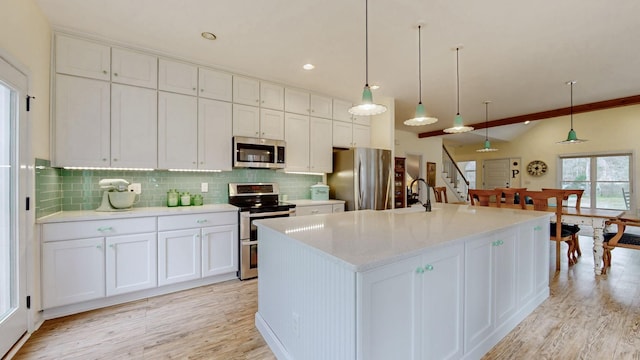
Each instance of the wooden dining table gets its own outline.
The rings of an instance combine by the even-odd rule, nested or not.
[[[584,225],[592,227],[593,231],[593,245],[594,267],[594,272],[597,276],[602,274],[603,256],[604,251],[603,242],[603,235],[606,227],[605,222],[611,219],[617,219],[624,216],[625,210],[613,210],[603,209],[581,208],[570,207],[562,206],[562,222],[567,224],[580,225]],[[500,208],[521,209],[521,205],[513,204],[507,204],[501,203]],[[550,206],[547,211],[555,213],[556,207]],[[497,204],[491,202],[490,207],[497,207]],[[527,205],[527,208],[533,209],[533,205]]]

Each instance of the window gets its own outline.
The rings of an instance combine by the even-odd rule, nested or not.
[[[466,161],[457,163],[458,167],[462,172],[465,177],[469,182],[469,188],[476,189],[476,161]],[[459,188],[465,188],[460,184]],[[462,179],[458,180],[462,182]]]
[[[629,194],[631,190],[631,154],[609,154],[601,155],[566,157],[561,158],[561,188],[585,189],[581,203],[581,207],[624,210],[631,206],[625,200],[625,194]]]

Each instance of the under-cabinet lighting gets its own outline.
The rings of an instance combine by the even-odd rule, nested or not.
[[[131,171],[154,171],[154,169],[152,168],[126,168],[104,167],[63,167],[64,169],[73,170],[110,170]]]
[[[216,170],[198,169],[168,169],[168,171],[175,172],[222,172],[222,170]]]

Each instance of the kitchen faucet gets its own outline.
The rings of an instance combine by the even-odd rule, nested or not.
[[[420,178],[415,178],[410,184],[409,188],[412,189],[415,182],[417,181],[421,181],[426,185],[427,189],[427,198],[426,202],[421,206],[425,207],[425,212],[431,212],[431,203],[430,198],[429,185],[424,179]],[[418,183],[418,194],[419,192],[419,187],[420,183]]]

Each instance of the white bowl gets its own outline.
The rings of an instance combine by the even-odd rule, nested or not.
[[[108,195],[111,206],[117,209],[124,209],[132,207],[134,203],[137,195],[133,192],[109,192]]]

